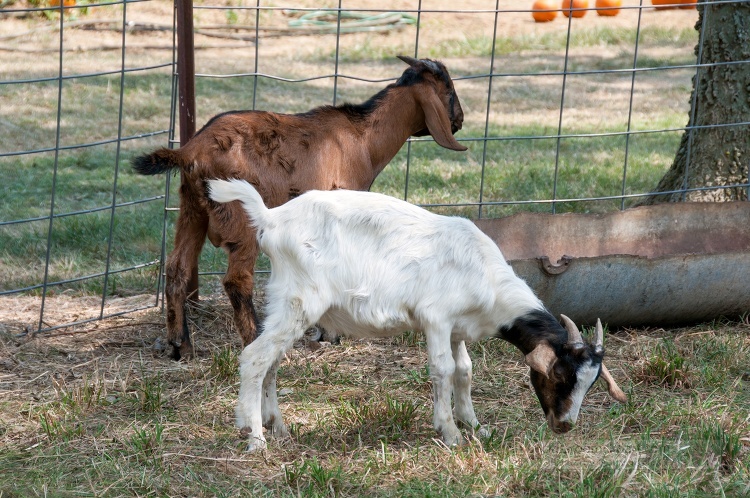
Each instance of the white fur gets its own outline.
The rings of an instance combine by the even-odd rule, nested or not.
[[[570,396],[571,402],[571,406],[570,410],[559,418],[559,422],[568,422],[572,424],[576,423],[581,405],[584,397],[596,379],[600,369],[600,364],[589,361],[578,367],[577,373],[577,382]]]
[[[317,324],[352,337],[391,336],[407,330],[425,331],[435,405],[433,423],[447,445],[459,444],[462,439],[451,410],[451,394],[454,398],[456,419],[472,428],[480,428],[471,401],[471,362],[464,343],[498,335],[498,328],[511,325],[517,317],[544,307],[525,282],[516,276],[495,243],[467,219],[437,215],[410,204],[381,194],[340,190],[327,192],[311,191],[275,209],[267,209],[255,189],[242,180],[211,180],[210,185],[211,198],[222,203],[240,199],[257,230],[259,245],[271,260],[272,272],[266,291],[269,304],[262,334],[241,353],[241,382],[236,423],[250,432],[250,450],[266,447],[262,427],[270,426],[274,434],[286,435],[274,391],[277,362],[310,325]]]

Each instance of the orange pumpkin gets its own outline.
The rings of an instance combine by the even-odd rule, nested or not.
[[[549,22],[554,20],[557,15],[557,5],[551,0],[536,0],[532,6],[532,17],[537,22]]]
[[[562,12],[566,17],[571,16],[575,18],[581,18],[586,14],[587,10],[570,10],[573,9],[584,9],[588,8],[588,0],[562,0]]]
[[[617,16],[620,12],[620,8],[622,5],[622,0],[596,0],[595,5],[597,11],[596,11],[599,16]]]
[[[63,6],[66,7],[71,7],[75,5],[76,5],[76,0],[63,0]],[[59,7],[60,3],[60,0],[49,0],[49,6],[54,7]]]
[[[657,10],[663,10],[675,8],[675,7],[671,5],[677,3],[677,1],[675,0],[651,0],[652,4],[655,8]]]
[[[692,9],[697,8],[697,3],[693,0],[676,0],[675,3],[677,3],[682,4],[678,7],[681,9]]]

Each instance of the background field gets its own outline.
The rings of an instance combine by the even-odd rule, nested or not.
[[[373,189],[423,205],[451,205],[432,210],[465,216],[482,217],[504,216],[520,210],[551,211],[551,199],[585,199],[650,192],[670,165],[688,116],[693,56],[696,11],[642,11],[632,8],[609,20],[592,14],[571,24],[568,44],[568,23],[564,16],[543,26],[532,21],[525,4],[502,3],[495,34],[494,2],[472,1],[461,4],[469,13],[434,12],[453,7],[442,2],[424,3],[420,23],[418,55],[442,59],[451,71],[467,117],[459,136],[470,149],[465,153],[448,152],[429,140],[416,141],[402,151],[376,180]],[[86,275],[90,277],[49,287],[46,292],[127,296],[155,290],[158,270],[154,265],[113,275],[105,290],[103,273],[109,259],[111,271],[160,260],[164,221],[169,245],[175,212],[163,216],[164,179],[134,176],[127,161],[135,154],[165,145],[169,138],[172,79],[170,63],[172,34],[160,31],[127,31],[124,62],[116,23],[95,25],[95,29],[66,29],[63,44],[63,85],[57,85],[59,39],[55,31],[40,31],[56,21],[4,18],[0,33],[31,33],[5,42],[0,71],[8,82],[50,77],[50,81],[0,85],[2,154],[31,150],[32,154],[0,156],[0,184],[6,201],[0,207],[0,221],[42,219],[20,224],[0,225],[0,292],[39,285],[48,267],[48,282],[56,283]],[[416,27],[411,25],[384,34],[358,33],[342,35],[337,54],[336,35],[263,37],[258,45],[257,72],[273,78],[255,78],[255,44],[196,34],[197,127],[221,111],[254,108],[296,113],[324,104],[343,101],[362,102],[399,76],[405,67],[394,55],[415,53]],[[217,10],[199,1],[195,11],[196,27],[226,24],[229,17],[239,26],[255,24],[255,10]],[[127,19],[135,23],[171,26],[171,3],[151,1],[127,4]],[[599,212],[619,209],[633,200],[555,202],[555,211]],[[260,14],[261,26],[282,28],[299,16],[277,6]],[[208,244],[204,252],[200,271],[223,273],[225,256]],[[117,19],[123,7],[92,7],[77,20]],[[56,188],[54,212],[57,216],[91,210],[83,215],[59,217],[49,231],[53,180]],[[58,92],[60,103],[60,153],[55,153]],[[380,8],[379,2],[360,1],[348,8]],[[205,278],[203,292],[216,291],[217,279]],[[414,11],[418,4],[402,0],[392,6]],[[335,7],[334,3],[298,2],[297,6]],[[115,209],[110,249],[111,202],[123,205]],[[171,206],[177,206],[176,186],[171,187]],[[50,265],[45,265],[49,234]],[[129,140],[112,143],[118,133]],[[121,86],[119,67],[126,67]],[[567,71],[563,101],[563,70]]]
[[[750,486],[750,321],[718,321],[690,328],[621,330],[606,334],[607,365],[630,398],[624,406],[611,401],[600,384],[586,397],[578,427],[563,437],[549,432],[518,352],[497,339],[470,347],[475,366],[474,398],[478,416],[495,430],[493,437],[451,451],[434,438],[429,377],[421,335],[316,348],[302,341],[288,356],[280,371],[281,408],[294,437],[260,455],[247,455],[233,423],[239,344],[217,274],[202,276],[202,300],[191,317],[198,358],[175,364],[165,356],[163,316],[159,307],[37,335],[41,289],[0,296],[0,496],[489,496],[748,496]],[[649,192],[669,167],[687,119],[694,56],[696,11],[654,11],[631,9],[608,21],[591,13],[569,25],[564,17],[545,25],[534,24],[526,10],[531,2],[501,2],[494,45],[495,1],[460,1],[463,13],[434,12],[458,7],[455,2],[423,1],[417,55],[442,59],[451,71],[467,118],[459,137],[470,149],[465,153],[448,152],[427,140],[414,141],[379,176],[373,189],[446,213],[468,216],[489,218],[522,210],[551,211],[551,201]],[[175,184],[167,192],[164,179],[133,176],[127,163],[133,155],[168,144],[172,93],[172,36],[170,32],[132,29],[125,33],[124,77],[120,31],[122,4],[73,13],[76,20],[115,20],[92,29],[65,29],[63,43],[63,85],[57,86],[60,63],[57,16],[2,17],[0,30],[0,221],[43,219],[0,225],[0,292],[33,286],[44,278],[53,181],[56,214],[86,213],[54,219],[48,279],[55,282],[104,272],[109,254],[112,269],[145,266],[109,276],[87,278],[47,288],[43,326],[53,326],[154,304],[158,269],[163,229],[169,249],[174,212],[164,213],[166,192],[176,207]],[[219,111],[248,108],[298,112],[335,101],[363,101],[400,75],[404,67],[394,54],[415,54],[416,27],[409,25],[397,31],[341,35],[338,49],[335,35],[303,36],[265,32],[258,47],[247,41],[196,35],[198,127]],[[237,1],[217,8],[197,1],[194,21],[199,29],[233,22],[235,35],[253,35],[240,27],[256,23],[255,3]],[[139,24],[172,25],[172,4],[164,1],[127,3],[127,19]],[[600,212],[621,209],[622,200],[556,201],[555,211]],[[285,28],[300,15],[281,9],[290,5],[274,1],[258,18],[263,27]],[[224,254],[207,246],[200,270],[223,273]],[[343,2],[343,9],[383,7],[379,1]],[[294,7],[338,7],[338,2],[298,1]],[[398,1],[388,7],[415,11],[418,2]],[[561,94],[563,69],[567,69],[565,97]],[[256,307],[263,309],[262,281]],[[254,78],[256,71],[276,78]],[[111,139],[130,137],[119,146]]]

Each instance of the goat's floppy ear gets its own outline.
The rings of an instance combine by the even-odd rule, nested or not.
[[[450,150],[461,151],[466,151],[468,148],[460,144],[454,137],[451,131],[451,122],[447,112],[443,103],[434,91],[430,91],[427,95],[420,95],[420,101],[425,117],[425,123],[431,135],[439,145]]]
[[[611,397],[617,401],[623,403],[627,402],[627,397],[617,384],[604,364],[602,362],[601,369],[601,373],[600,377],[605,381],[608,387],[608,391]]]
[[[547,378],[549,378],[549,374],[557,358],[555,353],[551,346],[545,342],[542,342],[532,351],[525,356],[525,362],[529,367],[543,375]]]

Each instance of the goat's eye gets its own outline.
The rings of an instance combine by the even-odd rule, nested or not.
[[[551,377],[557,380],[562,380],[566,378],[567,370],[566,366],[561,361],[557,361],[554,366],[551,372]]]

